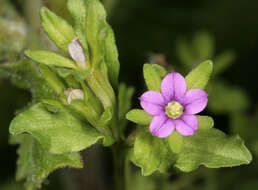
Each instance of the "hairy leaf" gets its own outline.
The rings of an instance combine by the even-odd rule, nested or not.
[[[118,51],[116,46],[114,34],[112,29],[108,24],[107,27],[105,43],[105,61],[107,65],[108,69],[108,73],[111,84],[115,87],[117,87],[118,83],[118,79],[120,66],[118,59]]]
[[[46,99],[55,99],[55,95],[53,91],[42,77],[38,71],[38,69],[36,65],[24,59],[19,62],[15,63],[11,63],[3,64],[0,65],[0,73],[3,73],[6,77],[10,78],[13,84],[21,88],[29,89],[32,95],[33,101],[34,102],[41,101],[39,100]]]
[[[182,152],[178,156],[175,166],[186,173],[198,168],[200,165],[204,165],[207,167],[212,168],[229,167],[238,166],[244,164],[248,164],[251,162],[252,158],[251,154],[245,146],[243,140],[238,136],[229,137],[222,132],[216,129],[211,128],[206,130],[198,130],[195,135],[186,137],[184,137],[184,146]]]
[[[55,113],[49,112],[43,104],[40,103],[33,106],[26,111],[21,113],[12,121],[9,129],[11,134],[16,135],[23,133],[28,133],[38,140],[42,147],[52,153],[61,154],[67,152],[74,152],[82,150],[90,146],[95,143],[100,139],[104,137],[92,127],[82,122],[65,110]]]
[[[86,10],[85,1],[83,0],[68,0],[67,3],[67,5],[68,9],[74,20],[75,24],[74,29],[75,27],[75,32],[79,39],[79,40],[83,47],[85,51],[86,55],[86,57],[89,57],[88,47],[86,39],[85,30],[86,32]]]
[[[18,150],[19,157],[17,162],[17,166],[16,179],[19,180],[25,180],[25,184],[26,190],[33,190],[40,187],[42,183],[49,174],[58,168],[66,167],[66,166],[78,168],[82,168],[83,166],[79,153],[67,153],[56,155],[58,154],[52,154],[42,148],[42,147],[34,138],[29,135],[20,135],[16,137],[12,137],[12,143],[21,144]]]
[[[85,0],[86,12],[86,36],[89,47],[89,50],[91,54],[90,59],[91,59],[91,63],[95,66],[99,65],[103,60],[104,62],[104,48],[103,43],[104,45],[104,39],[106,38],[105,34],[103,37],[102,33],[106,31],[106,13],[104,8],[101,3],[97,0],[87,0],[86,2]]]
[[[76,69],[76,63],[74,62],[70,59],[64,57],[52,52],[41,50],[34,51],[30,50],[27,50],[25,53],[28,57],[37,62],[51,66],[63,67]]]
[[[71,25],[66,21],[60,17],[56,15],[48,9],[46,7],[42,7],[44,8],[41,8],[40,13],[42,25],[44,30],[51,40],[53,40],[57,46],[59,48],[67,53],[69,52],[68,50],[68,46],[76,36],[75,37],[75,33]]]
[[[154,171],[159,170],[163,172],[169,169],[173,163],[173,157],[174,155],[169,152],[169,151],[168,145],[164,139],[160,139],[151,135],[149,132],[142,131],[135,140],[134,149],[132,160],[136,165],[142,168],[142,174],[145,176],[152,174]]]

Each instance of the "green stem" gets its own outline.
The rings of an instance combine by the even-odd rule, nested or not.
[[[122,145],[124,144],[117,142],[119,143],[114,144],[112,148],[113,153],[114,167],[114,178],[115,190],[125,190],[126,188],[127,170],[126,169],[126,161],[125,146]]]

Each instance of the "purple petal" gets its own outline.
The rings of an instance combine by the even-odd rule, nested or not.
[[[159,115],[164,113],[164,108],[166,104],[165,103],[164,97],[158,92],[154,91],[146,91],[140,98],[140,102],[141,106],[145,111],[151,115]]]
[[[190,136],[194,134],[195,133],[194,129],[193,129],[189,126],[182,120],[181,119],[177,119],[175,120],[174,121],[174,122],[177,132],[184,136]]]
[[[165,76],[163,80],[162,79],[161,87],[161,91],[167,102],[169,102],[173,100],[177,100],[183,97],[186,91],[187,87],[184,77],[181,74],[174,72]]]
[[[198,128],[198,120],[196,116],[192,115],[182,115],[180,119],[183,121],[194,130],[196,131]]]
[[[174,126],[173,120],[169,119],[164,115],[160,115],[162,116],[155,116],[152,120],[150,126],[150,130],[152,134],[160,138],[164,138],[169,136],[173,131],[175,128],[175,124]]]
[[[208,100],[208,95],[204,90],[198,89],[193,89],[188,91],[187,91],[184,97],[181,102],[184,106],[184,114],[196,114],[200,112],[206,107]]]

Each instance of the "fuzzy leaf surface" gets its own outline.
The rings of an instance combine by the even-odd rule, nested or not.
[[[213,129],[199,130],[192,136],[184,137],[184,146],[181,153],[178,156],[175,166],[176,167],[185,172],[189,172],[195,170],[201,165],[203,165],[209,168],[213,168],[228,167],[238,166],[244,164],[248,164],[252,161],[252,156],[248,150],[245,146],[243,140],[238,136],[228,136],[222,132],[216,129],[212,128]]]
[[[28,50],[24,53],[33,60],[39,63],[45,64],[51,66],[63,67],[67,68],[71,68],[76,69],[76,63],[74,62],[70,59],[64,57],[52,52],[41,50],[31,51],[33,50]]]
[[[59,154],[70,152],[75,152],[80,151],[96,143],[100,139],[104,137],[92,127],[89,125],[84,123],[65,110],[55,113],[50,113],[47,109],[42,103],[38,103],[27,110],[21,113],[12,120],[9,130],[11,134],[16,135],[23,133],[27,133],[31,134],[34,138],[38,140],[42,147],[52,153]]]
[[[49,174],[58,168],[69,166],[69,167],[82,168],[83,166],[80,155],[79,153],[67,153],[56,155],[58,154],[52,154],[43,149],[39,143],[30,135],[19,135],[11,138],[11,143],[16,144],[21,144],[17,152],[19,156],[17,163],[16,179],[21,180],[25,179],[25,186],[26,190],[32,190],[41,187],[42,182],[46,179]]]
[[[60,17],[55,14],[45,7],[43,7],[42,9],[41,7],[40,13],[42,25],[44,30],[50,39],[62,50],[67,53],[69,52],[68,50],[68,46],[76,36],[74,31],[71,25],[66,21]]]

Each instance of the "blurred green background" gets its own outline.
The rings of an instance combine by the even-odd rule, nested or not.
[[[257,67],[256,59],[258,50],[258,0],[221,0],[213,1],[198,0],[192,1],[180,0],[132,0],[128,1],[116,0],[102,0],[108,12],[108,19],[115,32],[117,44],[119,50],[121,67],[120,80],[136,88],[134,99],[134,107],[140,106],[137,98],[143,91],[145,87],[142,74],[142,65],[147,62],[160,64],[171,70],[175,69],[185,74],[193,67],[201,61],[207,59],[212,59],[215,63],[215,72],[208,87],[209,95],[209,105],[205,112],[214,118],[216,127],[229,134],[239,134],[245,141],[247,146],[253,154],[253,160],[250,165],[232,168],[220,169],[209,169],[201,168],[189,174],[184,174],[177,172],[164,176],[157,174],[150,177],[141,177],[138,170],[134,168],[135,175],[131,180],[130,188],[152,190],[158,189],[189,190],[201,189],[210,190],[225,189],[248,190],[258,189],[258,108],[256,95],[258,91],[258,85],[256,85]],[[70,17],[65,7],[66,0],[0,0],[0,64],[12,63],[22,58],[24,48],[55,48],[45,37],[40,27],[39,16],[39,8],[44,5],[48,7],[59,15],[71,21]],[[8,128],[10,122],[16,113],[31,101],[31,93],[14,85],[9,76],[0,72],[0,190],[19,190],[23,189],[21,184],[14,181],[17,155],[16,150],[17,146],[8,144],[9,135]],[[44,187],[45,190],[58,189],[66,190],[107,189],[112,189],[112,181],[111,177],[112,169],[112,160],[109,150],[95,146],[84,152],[87,166],[81,171],[70,169],[64,169],[56,171],[50,176],[49,185]]]

